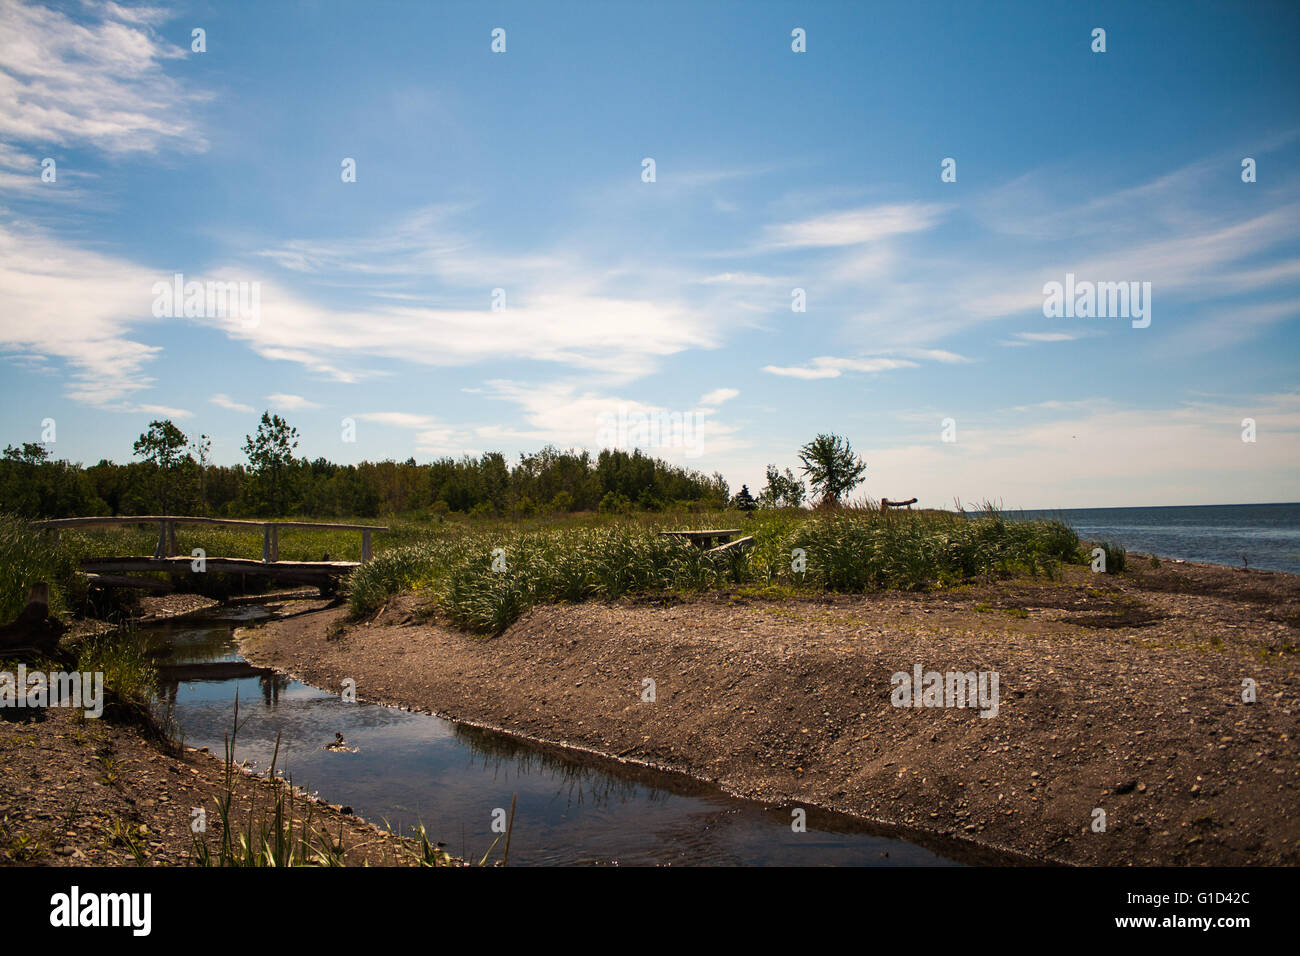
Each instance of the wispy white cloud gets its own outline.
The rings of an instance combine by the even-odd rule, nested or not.
[[[192,107],[205,96],[186,89],[163,70],[165,62],[186,56],[189,51],[164,42],[153,28],[170,15],[157,8],[129,8],[115,4],[83,6],[87,19],[75,19],[61,11],[12,0],[0,4],[0,138],[21,143],[88,145],[115,154],[155,151],[162,147],[201,152],[208,144],[192,117]]]
[[[159,276],[128,261],[60,243],[39,232],[0,226],[0,347],[42,354],[65,361],[72,373],[68,395],[77,401],[106,406],[153,385],[144,368],[162,350],[130,337],[133,325],[151,322],[151,286]]]
[[[1087,332],[1081,331],[1077,332],[1015,332],[1010,340],[1004,340],[999,344],[1010,347],[1023,347],[1040,343],[1051,343],[1075,341],[1087,337]]]
[[[234,401],[227,395],[223,393],[217,393],[209,397],[209,402],[220,407],[230,410],[246,413],[251,413],[255,410],[250,406]]]
[[[120,409],[134,413],[142,413],[170,418],[186,418],[193,417],[193,412],[185,409],[162,405],[152,404],[136,404]]]
[[[921,360],[938,362],[944,364],[967,364],[974,361],[968,357],[948,350],[921,348],[903,348],[890,351],[884,354],[899,354],[909,358]]]
[[[807,364],[800,366],[763,366],[763,371],[774,375],[804,379],[818,379],[837,378],[846,372],[873,373],[903,368],[916,368],[918,363],[910,360],[881,357],[847,358],[828,356],[821,356],[811,359]]]
[[[595,451],[611,446],[610,433],[616,432],[620,421],[631,424],[629,446],[671,461],[691,466],[699,455],[725,455],[749,444],[739,439],[739,427],[717,421],[707,399],[713,398],[715,404],[726,400],[715,395],[736,390],[720,389],[703,397],[698,407],[676,409],[612,395],[576,382],[523,383],[506,380],[491,380],[481,388],[468,388],[463,391],[515,406],[518,418],[488,411],[493,424],[445,422],[427,414],[396,411],[358,413],[355,418],[413,432],[413,451],[427,455],[460,455],[515,444],[534,448],[546,445]],[[647,441],[638,441],[637,421],[654,419],[663,424]]]
[[[162,350],[137,338],[140,327],[157,322],[199,322],[245,344],[263,358],[296,363],[324,377],[344,383],[395,373],[394,362],[441,367],[527,359],[586,371],[609,382],[627,382],[653,370],[657,361],[690,348],[714,348],[723,341],[719,313],[708,300],[668,289],[624,294],[603,288],[604,274],[581,258],[564,259],[566,269],[550,268],[560,259],[542,256],[525,264],[507,258],[491,269],[493,257],[484,254],[474,269],[508,275],[517,267],[521,285],[508,288],[505,310],[493,311],[487,285],[478,288],[483,304],[475,308],[441,306],[435,293],[399,300],[360,293],[355,308],[319,304],[280,279],[264,277],[260,270],[230,265],[204,270],[203,279],[260,282],[260,321],[253,325],[235,318],[202,320],[153,318],[153,283],[170,279],[171,270],[157,271],[31,230],[0,226],[0,348],[64,359],[73,370],[71,398],[103,407],[154,384],[146,367]],[[313,268],[332,269],[337,248],[313,251]],[[380,261],[387,252],[379,239],[369,251]],[[476,272],[459,280],[461,287],[482,278]],[[418,271],[420,258],[415,256],[408,268]]]
[[[414,452],[422,455],[455,456],[478,453],[483,450],[472,428],[443,422],[430,415],[397,411],[357,413],[354,417],[360,420],[414,432],[412,443]]]
[[[505,441],[597,449],[609,445],[607,432],[620,421],[636,422],[642,416],[662,422],[683,423],[661,429],[654,443],[636,442],[635,427],[631,431],[631,443],[647,452],[671,461],[690,465],[699,455],[722,456],[750,445],[740,437],[740,427],[715,420],[709,408],[671,408],[647,402],[614,396],[570,382],[554,382],[536,386],[506,380],[488,381],[486,394],[491,398],[517,405],[524,423],[523,429],[505,425],[480,426],[474,431],[481,440],[492,446]]]
[[[1189,324],[1180,336],[1180,346],[1190,351],[1211,351],[1228,347],[1253,338],[1284,322],[1300,316],[1300,300],[1293,299],[1289,301],[1242,304],[1224,308],[1221,314]]]
[[[849,357],[819,356],[802,365],[790,366],[764,366],[762,371],[775,375],[809,380],[838,378],[846,372],[871,373],[918,367],[921,362],[936,362],[944,364],[965,364],[971,362],[970,358],[949,350],[907,347],[885,350],[877,354]]]
[[[766,249],[784,249],[853,246],[873,242],[902,234],[926,231],[936,224],[947,207],[940,204],[912,203],[897,203],[833,212],[768,227],[763,244]]]
[[[297,395],[280,393],[274,393],[265,397],[275,407],[282,410],[291,411],[322,408],[320,404]]]
[[[42,165],[43,161],[54,157],[41,156],[0,141],[0,193],[10,197],[30,198],[39,195],[43,202],[86,202],[85,192],[77,186],[79,182],[95,178],[93,174],[78,168],[70,168],[67,163],[60,167],[56,161],[49,169],[55,178],[51,183],[42,178],[47,168]]]
[[[707,393],[700,398],[699,404],[705,406],[713,406],[718,405],[736,397],[740,394],[738,390],[733,388],[719,388]]]
[[[790,280],[753,272],[738,271],[719,273],[703,277],[697,280],[700,284],[711,285],[728,285],[762,287],[768,287],[780,285],[787,285]]]
[[[346,382],[364,375],[355,369],[368,358],[435,366],[469,365],[476,362],[524,359],[555,363],[600,373],[618,381],[636,378],[654,368],[654,360],[693,347],[714,347],[720,340],[689,304],[613,298],[560,290],[533,295],[501,311],[482,309],[441,309],[433,307],[382,305],[349,311],[317,306],[275,283],[262,282],[261,321],[250,329],[234,318],[224,326],[226,332],[265,357],[299,362],[314,370]]]
[[[1061,198],[1087,192],[1061,170],[1047,170],[974,195],[952,214],[974,215],[975,228],[946,244],[940,259],[920,231],[946,222],[950,215],[942,206],[874,206],[768,227],[767,243],[800,249],[804,258],[795,285],[806,288],[810,307],[823,316],[833,308],[843,339],[882,354],[907,348],[936,348],[945,340],[986,324],[1037,315],[1046,327],[1002,340],[1003,345],[1064,341],[1117,331],[1079,320],[1041,319],[1044,282],[1063,279],[1067,272],[1092,281],[1150,281],[1153,287],[1154,319],[1171,338],[1211,347],[1226,334],[1187,320],[1200,314],[1219,317],[1240,331],[1233,341],[1243,341],[1287,319],[1269,308],[1243,311],[1240,324],[1231,317],[1253,297],[1295,299],[1300,280],[1300,257],[1293,252],[1300,235],[1300,209],[1296,178],[1283,178],[1269,187],[1271,204],[1227,205],[1212,186],[1224,174],[1222,158],[1212,157],[1191,166],[1078,203]],[[830,377],[824,368],[803,371],[805,377]]]
[[[393,411],[383,412],[357,413],[354,418],[400,428],[426,428],[434,426],[436,422],[431,416],[420,414]]]
[[[1029,342],[1050,342],[1073,341],[1085,337],[1085,332],[1017,332],[1014,337]]]
[[[1025,405],[1013,406],[1011,410],[1017,412],[1050,412],[1077,411],[1081,409],[1089,409],[1095,411],[1115,409],[1114,403],[1108,399],[1091,398],[1078,400],[1048,400]]]
[[[290,277],[262,280],[262,323],[248,330],[231,324],[228,331],[265,357],[297,362],[332,378],[350,382],[366,376],[364,359],[393,360],[440,366],[523,359],[558,364],[603,375],[609,382],[625,382],[653,371],[660,360],[688,349],[717,347],[738,308],[719,307],[750,293],[726,289],[701,297],[698,277],[666,265],[627,267],[600,263],[597,253],[561,247],[524,256],[497,253],[459,234],[452,224],[464,205],[419,209],[380,236],[290,241],[261,251],[258,256],[285,269]],[[332,285],[349,285],[357,307],[315,306],[298,276],[327,275]],[[494,289],[501,289],[504,308],[494,309]]]

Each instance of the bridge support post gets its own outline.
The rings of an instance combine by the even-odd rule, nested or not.
[[[361,563],[364,564],[369,562],[372,556],[371,541],[371,533],[368,529],[362,532],[362,550]]]
[[[168,536],[168,557],[175,556],[179,553],[176,539],[175,522],[167,522]]]
[[[278,541],[278,527],[271,526],[271,561],[275,562],[279,560]]]
[[[264,527],[264,538],[262,558],[262,562],[270,562],[271,558],[271,525],[267,523]]]
[[[167,555],[167,527],[168,523],[165,521],[160,521],[160,532],[153,556],[154,559],[161,559]]]

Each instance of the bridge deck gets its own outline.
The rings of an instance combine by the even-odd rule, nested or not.
[[[209,572],[239,573],[313,582],[341,577],[360,566],[359,562],[328,561],[280,561],[268,562],[252,559],[217,557],[206,557],[204,567]],[[81,569],[86,572],[112,574],[131,571],[140,572],[163,572],[171,574],[192,573],[195,559],[188,556],[157,558],[145,556],[86,558],[81,563]]]

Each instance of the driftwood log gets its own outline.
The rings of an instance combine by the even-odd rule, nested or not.
[[[711,554],[720,554],[733,552],[739,554],[754,543],[754,536],[746,536],[716,547],[709,548],[706,553]]]
[[[913,497],[905,500],[892,501],[888,499],[881,499],[881,505],[882,509],[887,509],[893,507],[902,507],[906,506],[910,508],[910,506],[918,501],[917,497]]]
[[[0,654],[17,657],[32,656],[54,657],[59,654],[58,641],[68,628],[61,622],[49,616],[49,584],[44,582],[39,582],[31,586],[27,604],[14,621],[0,627]]]

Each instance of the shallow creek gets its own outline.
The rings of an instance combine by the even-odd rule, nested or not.
[[[174,714],[187,746],[206,747],[220,757],[232,725],[237,692],[241,725],[236,742],[236,758],[264,771],[271,763],[278,733],[281,739],[277,765],[296,785],[335,804],[345,804],[367,820],[407,834],[419,822],[452,853],[477,862],[493,843],[492,814],[517,799],[509,864],[736,865],[954,865],[956,860],[894,837],[851,817],[809,809],[806,833],[792,831],[792,807],[770,807],[729,796],[715,786],[687,777],[530,745],[515,738],[431,716],[368,703],[345,703],[339,696],[250,665],[239,656],[233,629],[268,615],[264,608],[248,607],[148,627],[147,634],[158,660],[162,695],[174,704]],[[325,749],[340,732],[353,752]],[[490,858],[500,860],[500,842]]]

